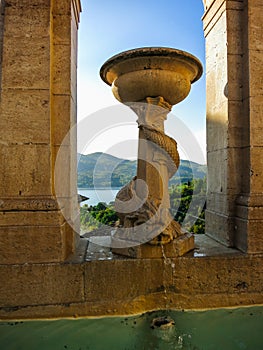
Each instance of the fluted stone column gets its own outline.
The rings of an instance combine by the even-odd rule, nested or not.
[[[68,144],[63,147],[65,159],[64,166],[57,174],[56,181],[66,186],[69,205],[67,222],[61,212],[55,195],[55,166],[57,153],[66,134],[76,122],[76,75],[77,31],[80,8],[79,0],[10,0],[1,2],[2,13],[1,84],[0,152],[0,264],[6,264],[32,262],[46,262],[63,261],[75,248],[76,234],[69,223],[76,215],[77,202],[76,195],[76,174],[72,170],[76,168],[75,137],[71,135]]]

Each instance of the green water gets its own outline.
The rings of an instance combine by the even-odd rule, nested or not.
[[[199,350],[203,349],[230,350],[240,349],[263,350],[263,306],[237,309],[224,309],[196,312],[168,311],[159,311],[131,317],[118,317],[94,319],[88,319],[41,321],[0,322],[0,350],[6,350],[104,350],[165,350],[186,349]],[[175,324],[166,329],[157,328],[151,329],[152,319],[163,316],[168,316],[174,320]]]

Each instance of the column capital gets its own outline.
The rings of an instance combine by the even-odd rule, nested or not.
[[[145,126],[152,127],[163,132],[164,130],[164,122],[167,118],[167,114],[171,111],[172,106],[167,102],[165,101],[163,97],[160,96],[156,97],[147,97],[144,102],[132,103],[129,107],[137,114],[138,118],[137,122],[139,126]]]

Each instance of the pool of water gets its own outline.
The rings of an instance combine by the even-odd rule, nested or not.
[[[137,316],[127,317],[115,317],[91,319],[90,318],[50,320],[44,321],[22,321],[0,322],[0,350],[7,350],[84,350],[167,350],[185,349],[198,350],[208,350],[212,349],[221,350],[231,350],[240,349],[259,350],[263,349],[263,306],[234,309],[223,309],[204,311],[187,312],[179,311],[157,311]],[[158,322],[167,318],[170,322]]]

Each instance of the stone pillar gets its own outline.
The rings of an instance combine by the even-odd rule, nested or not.
[[[242,28],[243,50],[243,63],[240,67],[242,74],[242,93],[243,101],[242,106],[243,116],[243,125],[246,132],[242,152],[242,187],[240,195],[237,198],[237,215],[235,229],[236,230],[235,243],[238,248],[249,253],[263,253],[263,147],[263,46],[262,42],[263,32],[263,3],[259,0],[244,0]]]
[[[0,155],[0,264],[6,264],[32,262],[49,262],[62,261],[74,251],[76,235],[73,229],[64,218],[56,200],[54,184],[55,180],[54,173],[56,156],[64,137],[76,121],[76,72],[77,30],[80,8],[80,0],[9,0],[1,1],[3,26],[2,35],[1,84]],[[67,146],[63,146],[66,160],[64,166],[56,175],[56,180],[67,187],[70,206],[67,221],[74,220],[77,208],[75,138],[73,134]]]
[[[263,164],[260,155],[262,148],[262,132],[259,128],[260,122],[260,104],[259,99],[262,94],[259,71],[262,66],[259,60],[259,55],[263,53],[258,51],[261,44],[262,28],[257,25],[262,8],[258,1],[244,0],[218,0],[206,2],[206,11],[203,18],[206,41],[207,100],[207,131],[208,177],[208,192],[206,218],[206,233],[210,236],[228,246],[234,246],[246,252],[253,253],[262,251],[263,245],[263,240],[259,233],[259,228],[263,221],[262,212],[262,181],[259,176],[263,173]]]

